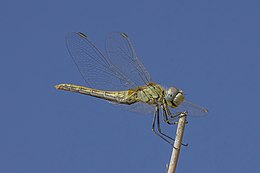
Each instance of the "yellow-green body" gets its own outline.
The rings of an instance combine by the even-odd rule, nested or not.
[[[127,35],[121,32],[112,33],[107,37],[106,48],[107,52],[106,56],[89,40],[87,36],[80,32],[76,33],[72,33],[68,34],[66,41],[69,52],[82,76],[88,85],[93,84],[92,88],[70,84],[60,84],[55,86],[56,89],[79,93],[103,99],[114,103],[130,105],[138,102],[153,106],[149,106],[141,104],[137,104],[129,107],[141,106],[142,113],[146,113],[147,107],[151,110],[154,110],[154,116],[152,126],[152,130],[164,140],[171,144],[174,139],[167,135],[161,132],[159,114],[159,110],[161,110],[164,121],[169,124],[174,124],[172,121],[180,115],[180,112],[176,112],[172,114],[169,108],[184,108],[185,112],[189,111],[185,105],[187,105],[200,113],[207,114],[207,110],[194,105],[188,102],[184,101],[183,91],[175,87],[164,88],[158,84],[151,82],[151,78],[148,72],[136,55],[132,45]],[[126,90],[118,91],[114,91],[112,86],[120,86]],[[107,82],[114,85],[109,86],[104,90],[100,90],[97,88],[105,88]],[[132,108],[128,110],[136,110],[138,109]],[[107,91],[112,88],[113,91]],[[157,122],[157,131],[155,125]]]
[[[123,91],[106,91],[90,88],[84,86],[80,86],[72,84],[60,84],[55,86],[56,89],[63,90],[80,93],[83,94],[99,98],[118,103],[123,104],[132,104],[138,102],[146,103],[152,105],[162,104],[163,102],[164,94],[164,90],[160,85],[153,83],[146,84],[148,85],[138,87],[135,89],[130,89]]]

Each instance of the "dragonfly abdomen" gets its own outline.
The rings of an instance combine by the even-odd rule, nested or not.
[[[84,86],[80,86],[72,84],[60,84],[55,86],[55,88],[59,90],[63,90],[67,91],[74,92],[91,96],[103,99],[114,102],[119,103],[127,104],[131,104],[135,102],[134,100],[129,99],[129,93],[132,91],[106,91],[89,88]]]

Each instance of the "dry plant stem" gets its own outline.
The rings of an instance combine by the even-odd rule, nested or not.
[[[182,113],[180,118],[179,119],[177,128],[176,135],[174,143],[174,147],[173,148],[171,157],[170,162],[168,168],[168,173],[175,173],[177,165],[179,155],[182,143],[182,139],[186,122],[186,117],[187,117],[185,113]]]

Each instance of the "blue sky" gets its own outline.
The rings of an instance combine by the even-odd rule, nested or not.
[[[148,116],[136,114],[119,109],[101,100],[73,93],[57,91],[52,87],[59,83],[85,84],[70,57],[65,45],[65,34],[72,31],[80,31],[86,33],[97,46],[104,51],[105,34],[114,31],[122,31],[127,33],[132,41],[138,55],[150,73],[154,81],[166,86],[176,86],[184,90],[188,100],[208,108],[210,112],[207,117],[199,118],[188,117],[189,122],[185,129],[184,142],[190,143],[188,148],[182,148],[177,169],[178,172],[251,172],[259,172],[260,142],[259,128],[260,112],[259,102],[260,26],[260,1],[238,1],[232,0],[206,1],[140,0],[123,1],[117,0],[104,1],[99,0],[51,1],[14,0],[0,3],[0,39],[1,55],[0,73],[1,81],[0,114],[0,173],[38,173],[125,172],[165,172],[165,166],[170,157],[171,147],[153,134],[151,130],[152,115]],[[164,130],[174,136],[175,126],[163,125]]]

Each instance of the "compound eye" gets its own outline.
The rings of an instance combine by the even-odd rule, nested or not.
[[[172,101],[176,95],[177,95],[178,91],[176,88],[172,87],[171,87],[167,90],[166,95],[166,100],[168,101]]]
[[[173,93],[168,91],[166,94],[166,100],[168,101],[172,101],[173,99]]]
[[[172,101],[173,99],[173,95],[171,94],[166,94],[166,100],[168,101]]]

